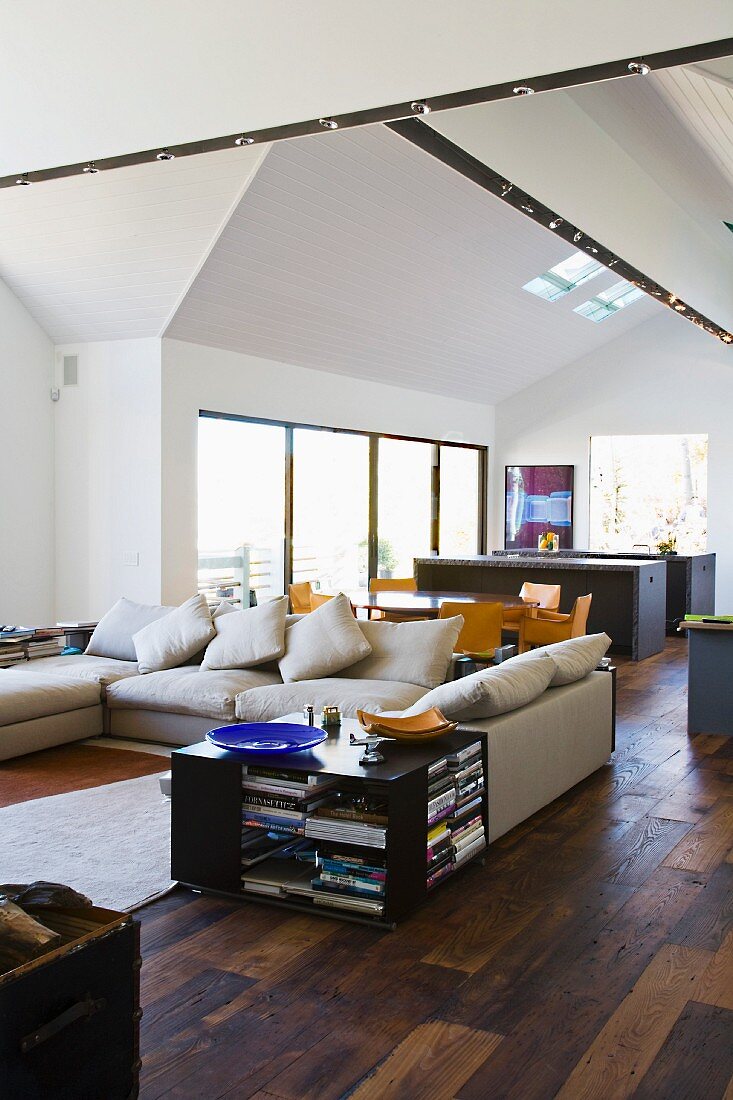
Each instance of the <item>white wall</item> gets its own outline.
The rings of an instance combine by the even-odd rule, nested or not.
[[[143,602],[159,602],[161,577],[160,515],[161,507],[161,434],[160,339],[141,339],[61,346],[56,349],[57,384],[60,379],[63,354],[79,354],[78,386],[62,388],[60,400],[56,406],[56,609],[59,619],[98,617],[121,595]],[[140,555],[137,567],[123,564],[123,554],[128,551]]]
[[[35,625],[54,621],[54,547],[53,408],[50,398],[53,362],[53,348],[50,340],[4,283],[0,281],[0,423],[2,434],[0,473],[0,620],[5,624]]]
[[[717,556],[717,606],[723,613],[733,609],[733,438],[730,424],[733,407],[733,350],[678,318],[665,315],[642,325],[591,356],[580,360],[496,406],[496,460],[493,465],[495,547],[502,546],[503,510],[503,467],[507,464],[573,464],[575,468],[575,546],[588,546],[589,492],[589,438],[595,434],[707,433],[709,437],[708,482],[709,525],[708,549]]]
[[[182,601],[195,590],[197,541],[197,427],[199,410],[203,410],[322,425],[491,445],[494,434],[494,408],[289,365],[164,338],[162,360],[162,559],[163,563],[162,598],[167,603]]]

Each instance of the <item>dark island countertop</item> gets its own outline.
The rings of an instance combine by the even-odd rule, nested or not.
[[[554,553],[539,552],[535,555],[518,553],[514,556],[504,555],[478,555],[464,558],[436,557],[414,558],[415,567],[440,565],[449,566],[489,566],[493,568],[515,568],[531,556],[532,568],[538,568],[608,572],[622,572],[639,571],[659,565],[659,560],[639,559],[575,557],[562,556]]]

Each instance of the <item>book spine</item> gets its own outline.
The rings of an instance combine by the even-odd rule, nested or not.
[[[384,893],[386,886],[382,883],[370,882],[367,880],[354,876],[338,875],[324,870],[321,874],[321,878],[324,883],[331,883],[338,886],[353,887],[379,895]]]
[[[255,765],[249,765],[243,764],[241,774],[246,775],[256,781],[260,778],[276,780],[280,780],[284,783],[296,787],[316,785],[323,780],[324,776],[266,768]]]
[[[342,886],[320,879],[314,879],[312,883],[315,890],[321,890],[335,895],[342,894],[349,896],[361,897],[376,900],[380,895],[375,895],[374,891],[365,890],[352,886]]]
[[[338,820],[364,822],[369,824],[386,825],[388,822],[388,818],[380,814],[365,813],[332,807],[325,806],[318,809],[318,816],[323,817],[330,817]]]
[[[370,870],[352,865],[337,863],[322,859],[321,864],[324,873],[342,875],[375,882],[382,882],[386,881],[386,870]]]
[[[273,780],[273,784],[254,784],[246,780],[242,785],[243,791],[250,792],[264,796],[275,796],[285,798],[289,798],[300,801],[304,801],[313,795],[305,788],[297,790],[289,787],[277,785]]]
[[[249,827],[256,827],[270,831],[280,833],[296,835],[304,835],[304,828],[294,823],[290,822],[267,820],[256,820],[248,817],[243,823]]]

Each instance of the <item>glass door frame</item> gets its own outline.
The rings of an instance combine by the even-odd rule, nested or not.
[[[439,552],[440,522],[440,453],[442,447],[453,447],[476,451],[478,464],[477,533],[477,554],[486,554],[488,541],[488,446],[448,441],[438,441],[421,437],[406,436],[389,433],[380,433],[225,413],[220,413],[209,410],[199,410],[199,418],[215,419],[267,425],[284,429],[285,434],[284,507],[283,581],[286,594],[292,579],[293,550],[294,480],[294,430],[307,430],[361,436],[369,439],[368,580],[378,576],[378,481],[379,439],[388,439],[429,444],[431,448],[431,495],[430,556],[437,556]]]

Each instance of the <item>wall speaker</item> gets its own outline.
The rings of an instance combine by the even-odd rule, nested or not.
[[[74,386],[78,384],[78,355],[63,355],[63,386]]]

